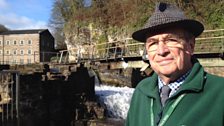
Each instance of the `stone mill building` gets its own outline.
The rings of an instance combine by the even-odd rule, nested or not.
[[[34,29],[30,30],[13,30],[2,32],[0,34],[0,63],[3,64],[28,64],[32,63],[49,62],[51,57],[55,55],[54,42],[54,38],[48,29]]]

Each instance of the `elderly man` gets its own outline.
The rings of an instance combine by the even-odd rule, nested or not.
[[[204,71],[203,67],[200,64],[197,59],[193,57],[195,41],[195,37],[199,36],[203,31],[204,29],[203,25],[199,22],[195,20],[191,20],[186,18],[181,10],[175,5],[164,3],[158,3],[156,7],[155,11],[149,19],[143,29],[134,32],[132,36],[134,39],[145,43],[146,48],[151,67],[155,71],[153,75],[141,81],[136,88],[132,98],[126,122],[126,126],[194,126],[224,126],[224,78],[212,75]]]

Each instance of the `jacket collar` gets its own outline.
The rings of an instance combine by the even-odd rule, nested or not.
[[[140,82],[138,86],[137,85],[137,89],[139,89],[144,95],[155,98],[157,97],[159,93],[158,84],[158,76],[154,71],[154,74],[150,77],[147,78]]]
[[[175,94],[177,94],[181,92],[187,92],[185,91],[189,92],[187,91],[194,92],[199,92],[203,89],[205,80],[206,80],[206,76],[205,72],[203,68],[199,62],[198,60],[194,59],[194,65],[191,72],[188,76],[185,81],[181,86],[179,91]]]

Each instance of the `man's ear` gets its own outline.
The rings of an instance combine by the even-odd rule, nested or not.
[[[193,55],[194,53],[195,43],[195,39],[191,38],[193,39],[188,42],[190,42],[190,46],[189,49],[190,47],[189,51],[190,49],[190,54]]]
[[[193,55],[194,51],[195,44],[195,40],[196,39],[192,38],[191,39],[190,38],[188,42],[189,44],[187,46],[187,53],[190,53],[188,54]]]

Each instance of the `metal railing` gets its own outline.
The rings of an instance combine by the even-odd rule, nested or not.
[[[2,126],[13,125],[17,125],[19,121],[19,83],[19,79],[20,73],[17,71],[0,71],[0,97],[1,95],[0,104],[0,115],[1,119],[0,124]]]
[[[97,50],[94,55],[99,56],[95,58],[97,58],[100,59],[114,57],[114,58],[119,57],[127,56],[125,57],[132,56],[140,56],[142,52],[144,49],[144,44],[142,43],[137,42],[130,38],[127,38],[122,40],[117,41],[113,41],[99,44],[96,45]]]
[[[200,37],[196,39],[195,49],[195,53],[197,54],[204,53],[223,53],[224,51],[224,29],[220,29],[216,30],[208,30],[204,31]]]

